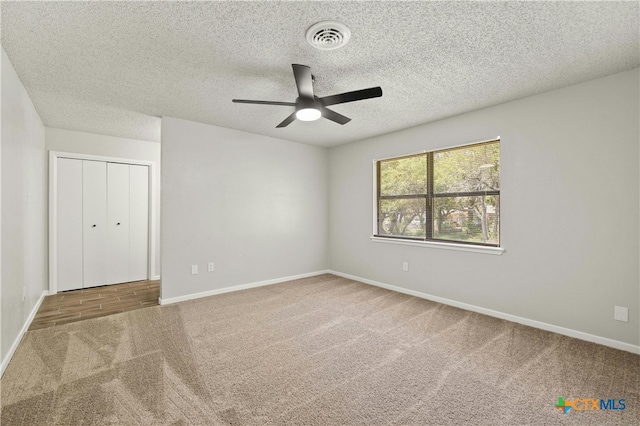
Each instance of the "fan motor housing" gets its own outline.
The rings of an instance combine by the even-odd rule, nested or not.
[[[318,98],[314,98],[314,99],[302,97],[298,97],[296,100],[296,110],[304,109],[307,108],[311,108],[316,109],[320,106],[322,106],[321,102]]]

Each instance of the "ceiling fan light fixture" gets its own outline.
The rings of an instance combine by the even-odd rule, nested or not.
[[[347,124],[351,119],[326,107],[334,105],[380,97],[382,96],[382,91],[381,87],[374,87],[322,97],[315,96],[313,85],[313,77],[310,66],[298,64],[292,64],[293,73],[299,97],[293,102],[269,101],[260,100],[232,99],[232,102],[237,103],[285,106],[295,107],[295,110],[280,123],[275,128],[283,128],[287,126],[297,119],[303,121],[312,121],[317,120],[322,117],[341,125]]]
[[[299,109],[296,113],[296,117],[298,120],[305,121],[313,121],[318,120],[321,116],[321,111],[315,108],[301,108],[303,109]]]

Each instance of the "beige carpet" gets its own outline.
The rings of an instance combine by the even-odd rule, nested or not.
[[[329,275],[321,276],[165,306],[149,308],[26,333],[2,380],[2,425],[81,425],[96,424],[201,425],[243,424],[352,425],[464,425],[638,424],[640,356],[484,316]],[[559,398],[625,399],[626,411],[572,411],[564,414],[554,407]]]

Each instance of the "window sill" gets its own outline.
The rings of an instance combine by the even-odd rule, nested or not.
[[[503,255],[505,248],[474,245],[451,243],[445,243],[429,241],[416,241],[400,239],[371,236],[371,241],[378,243],[382,243],[404,245],[450,250],[470,252],[494,255]]]

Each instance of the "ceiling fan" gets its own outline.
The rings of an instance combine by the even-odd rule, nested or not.
[[[328,106],[383,96],[381,87],[375,87],[323,97],[318,97],[314,95],[313,84],[314,79],[309,66],[296,64],[292,64],[293,71],[299,96],[295,102],[282,102],[251,100],[233,99],[232,102],[237,103],[260,104],[267,105],[290,106],[295,107],[295,111],[290,115],[286,119],[276,126],[278,128],[285,127],[292,123],[296,118],[302,121],[313,121],[323,117],[342,125],[348,123],[351,119],[327,108]]]

